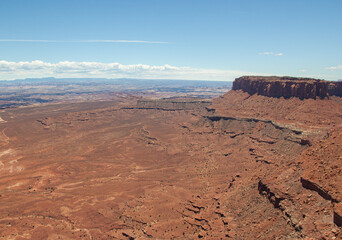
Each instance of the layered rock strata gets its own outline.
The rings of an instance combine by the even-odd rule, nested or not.
[[[336,96],[342,96],[342,82],[325,81],[323,80],[308,78],[280,77],[275,77],[273,76],[269,77],[261,76],[244,76],[239,78],[235,79],[233,86],[233,90],[241,90],[250,94],[256,94],[265,96],[270,97],[282,97],[286,98],[297,97],[301,99],[309,99],[324,98],[335,95]]]
[[[168,99],[142,99],[137,101],[137,108],[142,109],[151,109],[172,110],[189,110],[200,109],[204,108],[208,106],[212,103],[210,100],[199,99],[185,98],[170,98]]]

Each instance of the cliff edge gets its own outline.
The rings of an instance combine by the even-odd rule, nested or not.
[[[270,97],[275,97],[277,98],[282,97],[287,98],[296,97],[302,99],[313,99],[320,98],[322,99],[333,95],[342,97],[342,82],[338,82],[328,81],[318,79],[306,78],[285,77],[267,76],[245,76],[235,79],[232,90],[241,90],[250,94],[256,94],[265,96]]]
[[[137,108],[140,109],[151,109],[170,110],[170,111],[177,110],[198,110],[203,109],[208,106],[211,105],[212,101],[208,99],[186,98],[168,98],[164,99],[141,99],[137,101]]]

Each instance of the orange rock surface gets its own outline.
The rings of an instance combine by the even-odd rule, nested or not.
[[[231,91],[214,101],[211,106],[182,109],[165,106],[165,109],[136,107],[131,98],[127,103],[122,99],[110,101],[54,104],[8,109],[0,112],[0,174],[0,239],[230,239],[338,239],[342,237],[339,223],[341,194],[341,154],[342,100],[338,97],[323,99],[274,98],[246,93],[241,91]],[[327,198],[321,191],[326,192],[332,199]]]

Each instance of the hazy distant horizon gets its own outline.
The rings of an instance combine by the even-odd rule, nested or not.
[[[65,78],[59,77],[61,78],[51,76],[48,76],[44,77],[23,78],[9,79],[4,79],[0,80],[0,82],[31,81],[61,81],[65,80],[70,81],[76,81],[74,82],[81,81],[157,81],[165,82],[172,81],[176,81],[183,82],[181,81],[190,82],[209,82],[226,83],[231,84],[233,83],[235,79],[231,80],[220,80],[210,79],[212,80],[206,79],[203,80],[199,79],[186,79],[156,78],[131,78],[127,77],[115,78],[111,78],[89,77],[63,77]],[[319,80],[336,81],[342,81],[342,79],[326,80],[328,79],[321,79]],[[277,75],[272,75],[272,76],[281,77],[285,77],[285,76],[284,74],[283,76]],[[297,77],[295,76],[286,76],[287,77]],[[242,75],[237,77],[241,77],[247,75]],[[255,76],[262,76],[260,75],[252,75]],[[263,75],[266,76],[271,76],[271,75]]]
[[[74,78],[58,78],[50,76],[46,76],[48,77],[32,78],[22,78],[6,80],[6,79],[0,81],[10,82],[15,81],[36,81],[43,80],[41,81],[47,80],[45,81],[54,80],[58,80],[56,81],[63,80],[76,80],[74,81],[80,80],[84,81],[89,80],[97,80],[102,81],[100,80],[113,81],[117,81],[124,80],[131,81],[129,80],[136,81],[180,81],[192,82],[190,81],[199,82],[224,82],[231,83],[234,81],[218,80],[208,80],[188,79],[162,79],[154,78],[156,79],[150,78],[98,78],[94,77]]]

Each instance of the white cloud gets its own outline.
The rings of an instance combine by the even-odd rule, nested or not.
[[[274,55],[274,53],[272,52],[263,52],[259,53],[259,55]]]
[[[171,42],[155,41],[134,40],[43,40],[23,39],[0,39],[0,42],[23,42],[42,43],[138,43],[157,44],[172,44]]]
[[[258,54],[261,55],[266,55],[279,56],[283,56],[284,54],[280,52],[279,53],[269,52],[262,52]]]
[[[143,64],[125,65],[118,63],[85,62],[63,61],[55,63],[45,62],[38,60],[29,62],[29,61],[12,62],[3,60],[0,63],[0,80],[11,80],[21,78],[48,77],[52,76],[62,78],[66,77],[85,78],[130,78],[153,79],[174,79],[197,80],[222,80],[231,81],[243,75],[257,75],[257,74],[249,72],[231,70],[201,69],[189,67],[179,67],[168,65],[155,66]]]
[[[326,67],[326,69],[333,70],[337,70],[342,69],[342,65],[337,65],[339,66],[330,67]]]
[[[299,72],[305,73],[306,71],[307,73],[307,69],[300,69]]]

